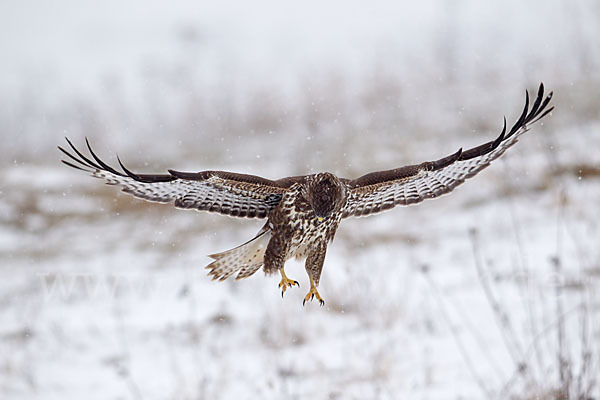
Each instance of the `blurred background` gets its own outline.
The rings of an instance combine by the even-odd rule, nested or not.
[[[239,2],[145,1],[121,2],[6,0],[0,2],[0,339],[0,398],[232,399],[237,398],[389,399],[406,398],[600,398],[599,373],[600,181],[600,2],[587,0],[369,2]],[[326,171],[351,179],[368,172],[434,159],[497,137],[504,114],[513,123],[522,109],[526,89],[534,93],[541,80],[553,92],[556,109],[494,165],[447,197],[369,218],[344,221],[329,249],[320,288],[327,306],[301,305],[308,284],[302,263],[290,261],[288,274],[302,285],[280,297],[277,278],[257,275],[240,282],[212,283],[203,273],[210,254],[233,247],[253,236],[263,223],[190,212],[135,200],[59,163],[65,135],[82,147],[86,136],[108,164],[116,164],[116,152],[134,172],[159,173],[169,168],[192,171],[222,169],[273,178]]]

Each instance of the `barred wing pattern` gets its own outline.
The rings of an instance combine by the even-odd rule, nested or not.
[[[214,212],[234,217],[263,218],[278,204],[288,187],[303,177],[295,177],[274,181],[256,176],[219,171],[207,171],[192,173],[169,170],[169,174],[154,175],[136,174],[130,171],[118,160],[123,172],[115,169],[103,162],[92,150],[86,138],[86,144],[93,160],[81,153],[70,141],[66,139],[74,154],[59,146],[59,148],[70,160],[61,160],[68,166],[91,173],[95,177],[105,179],[108,185],[121,185],[124,192],[148,201],[163,203],[173,202],[177,208],[192,209]]]
[[[547,108],[552,96],[552,92],[544,98],[544,87],[542,82],[539,87],[536,99],[529,111],[529,95],[527,91],[525,106],[521,115],[510,131],[506,132],[506,119],[504,119],[504,127],[499,137],[495,140],[465,151],[459,149],[456,153],[435,161],[425,162],[418,165],[412,165],[390,170],[371,173],[363,176],[348,183],[350,190],[346,206],[343,211],[343,217],[356,216],[366,216],[392,208],[397,205],[406,205],[418,203],[429,198],[434,198],[450,192],[455,188],[487,167],[494,160],[501,156],[506,150],[517,142],[520,136],[528,130],[528,125],[534,123],[552,111],[553,107]]]

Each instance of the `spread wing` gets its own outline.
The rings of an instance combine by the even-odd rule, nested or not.
[[[274,181],[256,176],[220,171],[206,171],[193,173],[168,170],[168,174],[151,175],[147,174],[136,174],[130,171],[119,161],[122,171],[118,171],[105,163],[93,152],[86,138],[86,143],[93,160],[86,156],[75,147],[70,141],[66,139],[74,154],[59,146],[58,148],[70,159],[61,161],[71,167],[91,173],[95,177],[105,179],[108,184],[122,186],[124,192],[145,200],[162,203],[173,203],[178,208],[208,211],[236,217],[265,218],[273,208],[277,205],[288,188],[304,177],[292,177]]]
[[[522,114],[512,128],[507,132],[505,118],[503,130],[497,139],[467,150],[460,149],[455,153],[435,161],[431,161],[390,170],[371,173],[349,182],[350,192],[346,206],[343,211],[343,216],[364,216],[380,212],[392,208],[397,205],[406,205],[418,203],[425,199],[437,197],[450,192],[469,178],[474,176],[489,165],[492,161],[500,157],[506,150],[517,142],[520,136],[528,130],[528,125],[534,123],[552,111],[553,107],[547,108],[552,96],[552,92],[544,98],[544,88],[543,83],[539,86],[537,97],[529,110],[529,95],[526,91],[526,101]]]

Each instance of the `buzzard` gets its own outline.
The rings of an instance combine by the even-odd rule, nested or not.
[[[322,306],[324,302],[317,290],[328,244],[333,238],[342,219],[370,215],[390,209],[398,205],[410,205],[448,193],[467,179],[473,177],[515,144],[528,127],[552,111],[553,107],[547,108],[553,93],[544,96],[544,85],[540,84],[536,98],[530,108],[528,91],[522,113],[511,129],[507,131],[506,118],[500,135],[494,140],[467,150],[460,149],[454,153],[440,159],[383,171],[373,172],[355,179],[340,178],[329,172],[271,180],[257,176],[221,171],[183,172],[168,169],[168,174],[137,174],[127,169],[117,156],[121,170],[117,170],[104,162],[95,154],[86,137],[86,142],[91,158],[80,151],[66,138],[73,152],[57,147],[69,158],[61,161],[71,167],[88,172],[112,185],[120,185],[124,192],[145,200],[162,203],[172,203],[178,208],[214,212],[229,216],[266,219],[266,223],[253,239],[235,248],[208,256],[215,260],[207,266],[209,277],[222,281],[235,274],[235,280],[249,277],[262,267],[266,274],[280,273],[282,296],[288,288],[300,283],[287,277],[284,270],[285,261],[295,256],[299,259],[306,258],[305,267],[309,278],[310,288],[302,303],[316,298]]]

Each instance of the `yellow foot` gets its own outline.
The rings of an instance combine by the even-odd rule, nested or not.
[[[300,286],[298,282],[294,280],[289,279],[285,274],[285,273],[282,267],[280,271],[282,277],[280,282],[279,284],[279,288],[281,288],[282,292],[282,299],[284,294],[288,287],[292,287],[294,285]]]
[[[316,287],[315,286],[311,286],[311,288],[308,293],[305,297],[303,301],[303,306],[305,305],[306,301],[312,300],[316,297],[320,304],[320,306],[324,306],[325,302],[324,301],[319,294]]]

